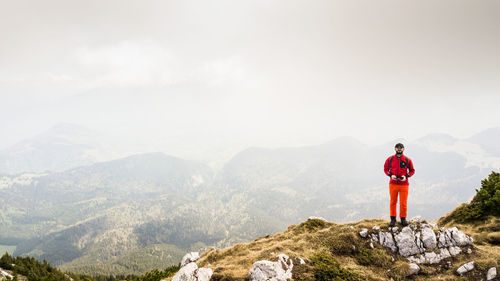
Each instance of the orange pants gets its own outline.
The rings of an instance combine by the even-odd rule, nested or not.
[[[396,207],[398,199],[398,194],[399,192],[400,204],[400,217],[407,217],[407,202],[409,185],[401,185],[389,184],[390,200],[390,216],[396,217],[397,215]]]

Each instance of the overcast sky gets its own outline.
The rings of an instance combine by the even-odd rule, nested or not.
[[[467,137],[484,129],[500,125],[500,1],[351,1],[234,1],[112,1],[94,0],[76,1],[0,0],[0,148],[41,132],[61,122],[78,124],[93,129],[110,133],[141,146],[171,140],[169,146],[183,145],[185,149],[201,150],[215,147],[290,146],[322,143],[340,136],[353,136],[368,144],[379,144],[397,138],[412,140],[433,132],[449,133],[457,137]]]

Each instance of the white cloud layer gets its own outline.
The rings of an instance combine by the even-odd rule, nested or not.
[[[75,123],[116,134],[145,147],[174,139],[185,150],[208,150],[212,147],[279,146],[320,143],[342,135],[351,135],[367,143],[380,143],[399,137],[410,139],[434,132],[449,133],[458,137],[466,137],[487,128],[499,125],[500,55],[500,4],[496,1],[331,1],[121,1],[119,5],[112,1],[24,1],[3,2],[0,11],[0,99],[0,128],[5,134],[0,146],[6,146],[61,122]]]

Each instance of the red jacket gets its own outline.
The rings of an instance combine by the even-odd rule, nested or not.
[[[394,175],[397,177],[407,176],[406,177],[405,181],[396,180],[390,179],[390,184],[403,185],[409,185],[408,178],[412,176],[415,172],[414,168],[413,163],[410,158],[406,157],[404,154],[399,158],[395,155],[388,157],[385,162],[384,169],[385,174],[389,176]],[[391,167],[389,172],[389,163],[391,158],[393,158],[391,163]]]

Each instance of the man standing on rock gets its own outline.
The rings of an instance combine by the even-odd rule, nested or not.
[[[408,178],[412,176],[415,172],[415,170],[411,159],[403,155],[404,150],[404,146],[401,142],[395,145],[395,150],[396,154],[391,156],[385,161],[384,170],[385,174],[390,177],[389,187],[390,197],[390,216],[391,220],[389,226],[395,226],[397,214],[396,208],[399,194],[400,204],[400,212],[401,224],[404,226],[409,225],[406,219],[407,215],[407,201],[409,185]]]

